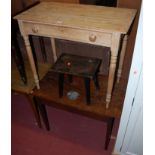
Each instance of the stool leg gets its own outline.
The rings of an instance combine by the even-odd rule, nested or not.
[[[98,74],[96,74],[93,79],[94,80],[94,84],[95,84],[97,90],[101,89],[100,88],[98,80]]]
[[[74,82],[73,81],[73,76],[72,75],[68,75],[69,84],[70,83]]]
[[[109,118],[107,121],[107,128],[106,135],[105,146],[105,150],[109,149],[108,148],[108,147],[110,140],[113,127],[114,121],[115,120],[112,116],[112,118]]]
[[[63,96],[63,92],[64,78],[64,74],[60,73],[59,76],[59,97],[62,97]]]
[[[50,125],[49,124],[48,117],[45,105],[41,103],[38,102],[38,105],[40,113],[41,116],[45,126],[48,131],[50,130]]]
[[[86,99],[87,104],[90,104],[90,78],[84,78],[85,85]]]

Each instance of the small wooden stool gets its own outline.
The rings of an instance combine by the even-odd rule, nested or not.
[[[98,77],[99,67],[101,63],[101,59],[95,58],[86,57],[74,55],[63,53],[57,60],[55,64],[51,67],[52,71],[59,73],[59,92],[59,96],[62,97],[63,95],[64,76],[64,74],[70,75],[69,76],[69,78],[72,79],[72,75],[79,76],[83,78],[84,78],[85,87],[86,95],[86,100],[87,104],[89,104],[91,103],[90,94],[90,80],[93,79],[97,90],[98,88],[99,90],[99,86]]]

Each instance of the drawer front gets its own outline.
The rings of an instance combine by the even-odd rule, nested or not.
[[[98,45],[110,47],[111,45],[111,35],[110,33],[96,32],[74,28],[72,28],[60,26],[49,25],[41,24],[23,23],[23,29],[26,34],[38,35],[39,36],[44,36],[56,38],[69,40],[81,42]]]

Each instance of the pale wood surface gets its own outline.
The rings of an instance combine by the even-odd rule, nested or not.
[[[71,27],[75,28],[91,30],[97,31],[110,32],[114,32],[127,33],[136,13],[136,10],[132,9],[116,8],[111,7],[95,6],[90,5],[74,4],[65,3],[47,2],[42,2],[36,6],[26,11],[21,14],[16,16],[15,19],[32,22],[35,23],[41,23],[53,25],[59,25],[67,27]]]
[[[55,39],[53,38],[51,38],[51,43],[53,55],[54,61],[55,63],[57,59],[57,55],[55,43]]]
[[[45,36],[54,38],[65,39],[73,41],[81,42],[98,45],[109,47],[111,46],[111,35],[110,33],[96,32],[88,30],[84,30],[80,29],[66,27],[60,26],[50,25],[35,23],[29,23],[26,22],[22,23],[22,28],[23,26],[24,31],[22,31],[23,35],[27,35],[30,34],[34,35]]]
[[[111,100],[112,91],[114,82],[114,76],[115,78],[114,74],[115,76],[116,67],[118,52],[119,48],[121,35],[118,33],[113,33],[112,38],[111,54],[110,65],[109,73],[108,82],[107,92],[106,99],[106,108],[110,107],[109,106],[109,104]]]
[[[28,37],[29,36],[24,36],[23,38],[24,40],[27,52],[27,53],[31,67],[33,74],[36,85],[39,90],[40,88],[39,83],[39,79],[37,73],[34,60],[32,52],[30,45],[30,43]]]

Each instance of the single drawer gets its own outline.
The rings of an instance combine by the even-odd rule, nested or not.
[[[53,37],[54,38],[70,40],[75,41],[81,42],[98,45],[110,47],[111,45],[111,35],[110,33],[106,33],[93,31],[81,29],[76,28],[66,27],[59,25],[58,26],[56,25],[38,24],[29,23],[25,22],[23,22],[23,29],[24,33],[29,34],[41,36]]]

